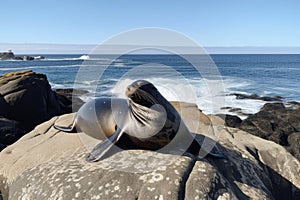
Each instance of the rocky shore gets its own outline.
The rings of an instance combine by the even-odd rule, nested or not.
[[[227,116],[226,124],[231,127],[235,127],[262,138],[276,142],[284,147],[293,155],[300,161],[300,107],[287,107],[282,103],[266,103],[259,112],[248,116],[249,117],[243,120],[237,119],[237,117]]]
[[[300,199],[300,165],[299,158],[300,110],[295,101],[292,107],[286,107],[281,103],[267,103],[258,113],[251,115],[246,119],[242,120],[235,116],[227,115],[224,120],[223,116],[205,115],[193,104],[178,102],[172,102],[181,114],[190,131],[197,133],[197,137],[206,144],[217,142],[212,150],[227,155],[229,160],[219,160],[208,158],[197,160],[194,155],[184,156],[164,154],[143,150],[126,150],[116,153],[104,160],[96,163],[87,163],[85,158],[89,150],[99,142],[87,137],[84,133],[70,134],[55,130],[51,125],[56,124],[67,126],[71,124],[73,117],[71,100],[73,91],[79,96],[85,92],[69,89],[52,91],[45,75],[35,73],[31,71],[24,71],[6,74],[0,77],[0,148],[5,148],[0,153],[0,190],[4,199],[171,199]],[[83,102],[77,97],[75,108],[79,108]],[[212,126],[214,131],[209,131]]]

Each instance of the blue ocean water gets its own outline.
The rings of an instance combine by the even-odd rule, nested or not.
[[[216,80],[212,77],[199,75],[198,71],[188,61],[181,57],[176,55],[126,55],[116,58],[110,55],[103,55],[94,58],[83,55],[43,55],[48,59],[44,60],[24,61],[0,61],[0,75],[7,72],[24,70],[29,69],[39,73],[45,73],[53,88],[67,88],[76,87],[88,90],[91,93],[84,97],[85,101],[93,96],[110,96],[116,93],[114,89],[118,84],[124,87],[131,82],[142,77],[148,79],[158,85],[159,90],[170,100],[179,100],[190,101],[198,104],[199,108],[208,113],[225,112],[224,110],[214,111],[208,109],[210,101],[214,96],[210,95],[206,85],[204,81]],[[265,102],[254,100],[238,100],[233,96],[227,96],[231,93],[256,94],[262,96],[282,96],[285,102],[292,101],[296,101],[300,102],[300,55],[280,55],[276,54],[272,55],[265,54],[253,55],[255,54],[248,55],[242,54],[230,55],[226,54],[222,55],[210,55],[217,68],[219,75],[218,80],[221,79],[222,83],[218,81],[214,84],[222,84],[224,89],[223,94],[217,94],[225,97],[225,106],[237,108],[242,108],[245,113],[256,113]],[[190,98],[186,91],[185,84],[173,74],[178,73],[193,86],[196,98]],[[207,60],[203,62],[200,58],[201,66],[210,66]],[[105,69],[101,77],[98,76],[99,69]],[[178,90],[169,89],[175,85]],[[181,91],[185,91],[183,95],[179,98]],[[194,55],[193,60],[198,60]],[[82,76],[78,77],[78,71]]]

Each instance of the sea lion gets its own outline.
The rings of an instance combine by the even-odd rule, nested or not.
[[[182,153],[186,151],[198,155],[201,148],[200,142],[195,138],[195,134],[191,133],[185,125],[176,109],[164,98],[153,84],[144,80],[139,80],[134,82],[126,88],[126,95],[129,99],[109,98],[97,98],[84,104],[79,110],[71,127],[62,127],[54,125],[54,128],[67,132],[81,131],[95,138],[105,140],[94,147],[86,161],[99,161],[111,147],[116,144],[124,133],[137,147],[144,149],[155,150],[161,152],[176,151]],[[226,155],[204,152],[208,155],[217,158],[226,158]]]

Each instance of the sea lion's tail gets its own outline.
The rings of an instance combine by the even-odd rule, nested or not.
[[[56,125],[53,125],[54,128],[61,131],[71,133],[76,133],[77,131],[75,124],[74,122],[72,125],[68,127],[64,127]]]

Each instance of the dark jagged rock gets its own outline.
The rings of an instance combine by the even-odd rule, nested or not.
[[[233,95],[236,96],[237,99],[251,99],[255,100],[270,101],[282,101],[282,97],[280,96],[266,97],[268,96],[259,96],[256,94],[249,95],[237,93],[233,93],[229,95]]]
[[[11,144],[17,140],[25,134],[26,132],[20,125],[18,122],[4,118],[0,116],[0,143],[4,145],[7,145]]]
[[[72,111],[74,112],[78,111],[78,110],[84,103],[84,102],[81,98],[80,100],[80,96],[84,95],[88,93],[88,91],[80,89],[77,89],[67,88],[65,89],[56,89],[55,92],[60,95],[67,98],[68,100],[72,102]]]
[[[14,57],[14,60],[23,60],[23,57],[17,56],[18,57]]]
[[[226,115],[225,118],[225,125],[231,127],[237,128],[241,125],[242,121],[238,116],[232,115]]]
[[[239,117],[235,115],[223,114],[218,114],[215,116],[217,116],[223,119],[225,123],[224,125],[228,126],[229,127],[238,128],[240,125],[242,121]]]
[[[283,103],[266,103],[261,109],[258,113],[249,116],[247,119],[243,120],[239,128],[250,133],[260,137],[266,139],[273,141],[285,147],[296,157],[300,160],[300,145],[299,141],[300,123],[300,111],[297,109],[286,108]]]
[[[34,60],[34,57],[28,56],[23,56],[23,60],[26,60],[24,61],[29,60]]]
[[[31,130],[37,125],[49,119],[54,116],[71,112],[71,102],[66,98],[59,95],[52,91],[47,79],[46,75],[33,72],[29,70],[27,71],[15,72],[7,73],[0,77],[0,115],[8,120],[1,120],[1,137],[0,143],[11,144],[22,136],[25,132],[29,132]],[[10,134],[7,135],[8,131]]]

